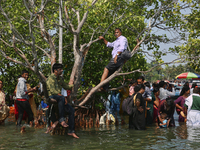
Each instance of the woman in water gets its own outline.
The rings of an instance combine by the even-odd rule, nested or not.
[[[133,114],[129,116],[129,128],[132,129],[141,130],[145,130],[145,102],[142,96],[142,94],[143,94],[145,90],[145,86],[142,84],[138,84],[134,89],[135,93],[133,95],[133,99],[134,103],[133,103],[132,107],[135,107],[136,108],[134,113]]]
[[[177,113],[179,114],[179,118],[178,121],[180,122],[184,122],[185,118],[185,116],[183,112],[184,111],[184,107],[185,99],[189,96],[190,92],[190,90],[189,86],[184,86],[182,89],[182,90],[179,97],[174,101],[176,108]]]
[[[168,121],[170,118],[169,126],[175,126],[174,115],[173,117],[175,109],[175,105],[173,99],[169,98],[165,99],[167,100],[162,100],[159,105],[158,110],[158,125],[161,123],[163,123],[160,115],[162,113],[166,113],[167,115]]]

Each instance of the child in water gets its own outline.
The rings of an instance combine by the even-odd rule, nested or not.
[[[167,128],[170,121],[170,119],[167,120],[167,114],[166,113],[162,113],[161,116],[161,121],[164,123],[160,123],[159,125],[160,126],[156,128]]]

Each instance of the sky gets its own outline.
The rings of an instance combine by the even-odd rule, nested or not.
[[[166,43],[160,43],[159,46],[160,44],[160,49],[159,49],[160,51],[167,50],[171,47],[178,46],[178,45],[182,45],[185,41],[178,41],[174,43],[170,43],[164,44]],[[171,38],[172,36],[172,38],[176,37],[176,34],[171,33],[174,31],[170,32],[156,29],[153,29],[152,32],[153,33],[157,35],[162,35],[166,34],[168,38]],[[178,54],[167,54],[166,56],[162,56],[162,60],[165,62],[170,62],[178,58]],[[191,12],[191,10],[189,9],[184,9],[186,10],[182,10],[181,13],[185,15],[188,14],[192,13]],[[144,58],[146,59],[149,64],[152,60],[147,57]],[[181,63],[175,63],[174,65],[176,66],[179,65]],[[147,46],[146,48],[144,45],[143,50],[147,50]],[[185,64],[186,63],[182,63],[181,64]],[[172,65],[174,64],[170,64]],[[164,67],[163,65],[162,67]],[[181,4],[181,1],[180,2]]]
[[[178,54],[176,54],[169,53],[165,56],[162,56],[162,60],[165,62],[170,62],[178,58]],[[161,43],[159,44],[160,46],[160,50],[159,48],[160,51],[167,50],[171,47],[177,46],[182,44],[181,43],[173,44],[175,43],[164,44],[166,43]],[[149,64],[152,60],[152,58],[149,58],[147,55],[145,58]],[[143,47],[145,48],[142,50],[146,50],[147,52],[147,47]],[[180,65],[176,63],[176,64],[173,65]],[[183,62],[182,64],[184,64]]]

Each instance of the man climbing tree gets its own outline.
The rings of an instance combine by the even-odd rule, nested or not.
[[[122,33],[120,28],[116,28],[114,34],[117,39],[115,41],[111,43],[109,42],[102,36],[99,37],[99,41],[100,40],[104,39],[103,40],[107,47],[113,48],[112,53],[112,57],[110,61],[106,67],[105,66],[104,71],[101,78],[101,82],[105,80],[108,76],[115,72],[124,62],[125,60],[120,56],[123,51],[127,49],[128,43],[127,39],[125,38],[127,37],[122,36]],[[103,90],[103,88],[100,89]]]

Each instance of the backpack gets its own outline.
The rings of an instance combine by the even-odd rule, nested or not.
[[[129,60],[131,57],[131,51],[125,50],[121,53],[121,58],[126,59],[124,60]]]
[[[136,109],[135,105],[135,101],[137,94],[134,95],[130,97],[128,97],[125,99],[124,100],[122,103],[122,109],[126,114],[131,115],[135,112],[136,112],[137,107]],[[134,108],[133,106],[134,103]]]

